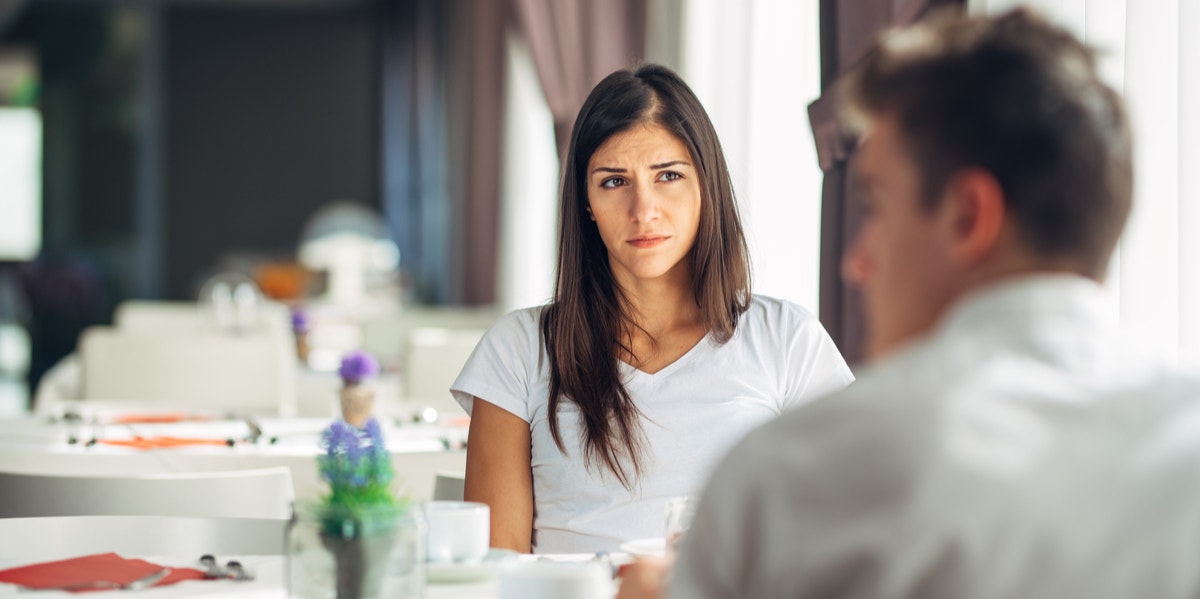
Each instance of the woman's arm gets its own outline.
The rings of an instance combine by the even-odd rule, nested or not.
[[[531,436],[529,423],[501,408],[478,398],[474,398],[468,440],[464,498],[468,501],[482,502],[490,505],[491,519],[491,546],[515,550],[524,553],[531,553],[531,543],[534,505],[531,463]]]

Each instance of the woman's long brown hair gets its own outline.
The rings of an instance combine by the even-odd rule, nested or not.
[[[640,412],[627,391],[619,369],[619,355],[632,355],[627,332],[635,326],[629,305],[610,270],[608,253],[595,223],[588,218],[586,172],[593,153],[610,137],[641,124],[657,124],[670,132],[687,146],[700,178],[701,204],[698,235],[687,257],[692,263],[694,297],[710,334],[719,344],[729,340],[750,302],[750,269],[747,249],[727,166],[714,127],[696,96],[677,74],[660,65],[645,65],[635,70],[620,70],[608,76],[594,88],[578,114],[571,137],[562,178],[558,267],[554,301],[544,310],[540,325],[550,363],[549,399],[550,431],[560,451],[566,453],[557,421],[558,408],[564,399],[578,406],[584,436],[585,466],[603,465],[628,489],[641,478],[644,438],[639,421]]]

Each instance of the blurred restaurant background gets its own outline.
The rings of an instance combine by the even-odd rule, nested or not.
[[[342,350],[366,346],[398,370],[406,339],[388,337],[379,327],[404,335],[398,314],[445,308],[484,327],[495,314],[547,301],[553,289],[558,162],[575,113],[592,85],[612,70],[652,59],[681,71],[711,110],[732,163],[753,245],[758,291],[788,297],[816,310],[821,178],[803,105],[820,91],[817,1],[761,3],[762,11],[744,10],[738,3],[634,0],[592,3],[539,0],[29,0],[0,2],[0,201],[4,215],[0,222],[0,365],[9,381],[7,410],[25,408],[48,370],[72,353],[88,327],[114,325],[122,306],[179,308],[186,302],[214,312],[213,288],[233,290],[242,274],[265,305],[304,311],[312,327],[310,367],[331,371]],[[739,29],[743,37],[711,42]]]
[[[404,398],[445,392],[445,384],[495,315],[549,300],[554,282],[558,165],[575,112],[592,86],[610,71],[648,60],[678,69],[710,111],[728,157],[751,247],[755,292],[786,298],[817,312],[841,349],[855,362],[862,329],[854,293],[839,280],[839,258],[857,223],[848,169],[854,144],[839,135],[827,91],[834,78],[868,48],[875,31],[950,3],[992,13],[1019,3],[1007,0],[858,2],[829,0],[201,0],[0,0],[0,413],[33,411],[41,395],[78,398],[100,383],[79,373],[88,366],[80,337],[145,336],[185,324],[236,334],[259,329],[278,332],[301,357],[297,411],[304,413],[303,376],[331,373],[346,350],[365,349],[377,355]],[[1130,100],[1139,137],[1137,208],[1111,276],[1115,311],[1147,341],[1184,360],[1200,357],[1200,316],[1184,309],[1200,301],[1200,241],[1186,232],[1200,224],[1197,172],[1198,94],[1197,8],[1186,1],[1157,6],[1110,0],[1045,0],[1031,3],[1101,47],[1106,70]],[[61,393],[41,383],[60,366]]]

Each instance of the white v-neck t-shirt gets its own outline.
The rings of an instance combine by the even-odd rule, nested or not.
[[[567,454],[560,451],[551,436],[548,418],[549,363],[540,332],[541,307],[520,310],[502,317],[483,337],[450,390],[469,415],[476,396],[530,422],[534,497],[534,552],[545,553],[615,551],[623,541],[664,536],[666,499],[698,493],[719,459],[748,432],[795,406],[847,386],[854,378],[817,317],[791,302],[755,295],[728,343],[720,345],[707,336],[672,364],[651,375],[623,363],[619,364],[629,394],[644,416],[641,422],[647,443],[643,463],[644,475],[632,491],[625,488],[602,466],[585,467],[578,408],[570,401],[560,402],[558,421]],[[485,451],[489,448],[471,444],[470,451]]]

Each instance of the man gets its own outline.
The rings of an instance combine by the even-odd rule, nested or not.
[[[865,291],[873,363],[852,386],[783,416],[748,436],[725,460],[708,484],[667,588],[669,597],[1044,598],[1200,597],[1200,403],[1200,379],[1172,373],[1127,349],[1117,335],[1114,310],[1099,284],[1130,209],[1132,190],[1131,142],[1127,118],[1118,95],[1099,80],[1091,52],[1067,33],[1020,10],[994,19],[945,14],[914,28],[889,34],[843,84],[848,113],[862,138],[856,169],[866,189],[868,214],[845,263],[845,273]],[[654,588],[661,566],[641,564],[630,570],[621,593],[627,598]]]

